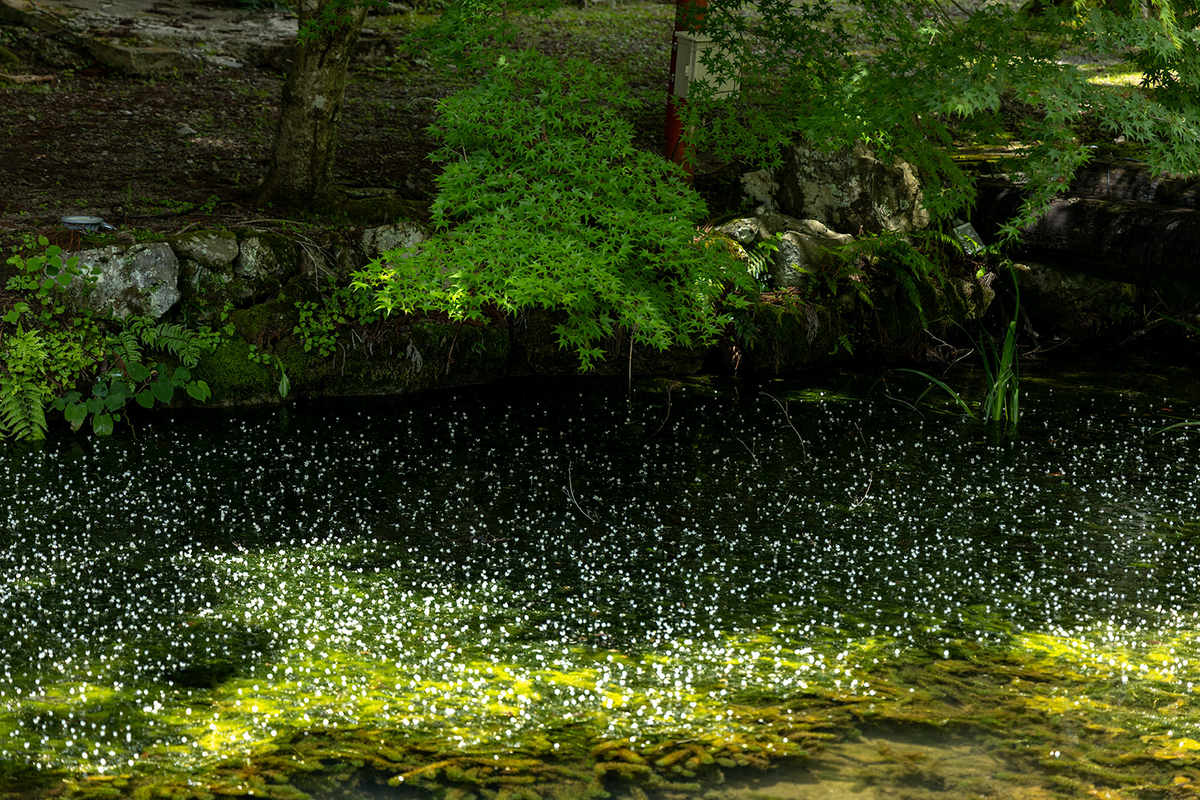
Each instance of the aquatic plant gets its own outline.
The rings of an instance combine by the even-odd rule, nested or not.
[[[247,358],[251,363],[261,364],[269,369],[277,369],[280,374],[277,390],[280,398],[286,398],[290,390],[290,379],[285,367],[280,359],[268,352],[259,350],[256,345],[250,344]],[[196,398],[202,400],[208,398]]]
[[[1010,267],[1014,286],[1013,319],[1008,323],[1002,343],[998,349],[987,347],[981,338],[979,351],[983,362],[987,392],[983,406],[983,415],[989,421],[995,423],[1005,422],[1010,428],[1017,426],[1019,415],[1019,361],[1017,355],[1017,328],[1019,317],[1019,288],[1014,270]]]
[[[971,418],[979,417],[990,423],[1003,423],[1011,430],[1018,424],[1020,388],[1017,331],[1020,310],[1019,301],[1019,289],[1015,272],[1010,266],[1014,287],[1014,305],[1013,318],[1007,325],[1002,343],[998,346],[984,333],[979,334],[978,349],[982,362],[986,392],[979,414],[962,396],[945,382],[923,371],[902,367],[898,371],[916,374],[926,379],[935,387],[940,388]],[[925,397],[923,392],[917,402]]]
[[[1187,437],[1130,437],[1161,424],[1161,398],[1088,396],[1056,408],[1035,384],[1023,424],[1047,427],[1054,436],[996,440],[911,418],[904,410],[847,393],[776,380],[767,396],[697,380],[628,387],[621,384],[540,385],[523,394],[453,393],[377,404],[366,402],[143,425],[138,434],[0,454],[0,764],[67,795],[254,795],[293,798],[360,773],[457,797],[519,792],[528,799],[668,790],[794,759],[813,759],[865,726],[881,724],[980,732],[1010,761],[1022,787],[1105,787],[1122,774],[1163,784],[1200,736],[1193,691],[1200,683],[1196,582],[1196,443]],[[1112,482],[1114,462],[1143,476],[1137,485]]]

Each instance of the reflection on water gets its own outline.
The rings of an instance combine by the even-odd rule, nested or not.
[[[464,786],[486,793],[565,782],[574,791],[739,792],[798,798],[924,792],[1008,780],[1010,798],[1150,781],[1106,760],[1135,748],[1159,782],[1200,748],[1192,689],[1200,680],[1196,640],[1196,437],[1185,431],[1146,435],[1196,407],[1164,398],[1029,386],[1020,436],[1002,439],[966,422],[872,396],[792,383],[650,382],[633,387],[593,380],[219,416],[186,416],[109,441],[68,439],[0,454],[0,631],[0,760],[37,771],[61,770],[135,788],[150,779],[279,794],[296,773],[360,766],[396,786]],[[901,743],[914,727],[987,732],[985,739]],[[745,777],[742,771],[807,755],[796,771]],[[886,734],[854,738],[860,725],[887,724]]]
[[[728,774],[722,784],[705,787],[701,795],[706,800],[880,800],[898,798],[936,798],[999,797],[1011,800],[1030,800],[1047,797],[1043,788],[1026,786],[1015,780],[1024,768],[973,737],[921,731],[869,730],[852,741],[830,744],[803,762],[787,764],[769,771],[741,770]]]

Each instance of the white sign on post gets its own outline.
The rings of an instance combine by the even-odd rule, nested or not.
[[[711,83],[716,83],[715,77],[711,76],[703,61],[703,55],[716,47],[706,35],[682,31],[675,33],[677,48],[674,93],[679,98],[687,98],[689,83],[699,80],[705,80]],[[740,85],[736,78],[715,85],[715,97],[719,98],[727,96],[738,90]]]

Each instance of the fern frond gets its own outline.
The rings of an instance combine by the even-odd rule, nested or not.
[[[41,375],[48,357],[45,343],[37,330],[19,328],[7,336],[6,347],[3,354],[4,364],[11,375]]]
[[[109,342],[117,359],[126,364],[142,362],[141,347],[138,334],[133,329],[127,328],[109,337]]]
[[[19,381],[13,377],[0,378],[0,434],[6,432],[18,439],[39,440],[44,438],[47,426],[42,392],[40,386],[28,381]]]
[[[156,327],[145,329],[142,340],[148,346],[167,351],[178,357],[183,365],[189,368],[194,367],[197,363],[201,354],[201,347],[194,333],[177,324],[162,323]]]

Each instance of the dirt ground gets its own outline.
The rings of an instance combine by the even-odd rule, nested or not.
[[[283,76],[282,69],[220,56],[218,25],[211,21],[217,4],[203,0],[197,3],[159,3],[138,17],[89,18],[90,35],[112,43],[155,44],[136,28],[142,18],[187,6],[189,18],[168,20],[179,27],[210,25],[210,41],[188,41],[184,50],[209,53],[200,72],[135,76],[97,62],[75,36],[67,37],[10,24],[0,26],[0,245],[5,255],[29,232],[45,234],[63,246],[78,238],[58,223],[63,215],[98,215],[130,237],[175,233],[187,228],[253,224],[270,227],[279,213],[250,206],[244,199],[264,173],[274,135]],[[412,200],[430,200],[437,168],[427,157],[436,144],[425,131],[434,118],[435,102],[465,84],[432,72],[413,58],[395,55],[394,46],[414,18],[404,15],[372,19],[375,58],[356,66],[348,90],[337,160],[338,179],[352,190],[382,190]],[[529,37],[542,50],[606,60],[626,74],[631,90],[645,101],[635,121],[638,146],[651,150],[662,147],[665,83],[673,8],[658,3],[565,11]],[[702,177],[697,185],[722,207],[728,204],[737,177],[732,168]],[[257,12],[241,10],[243,27],[262,22],[253,16],[286,13],[268,9]]]

